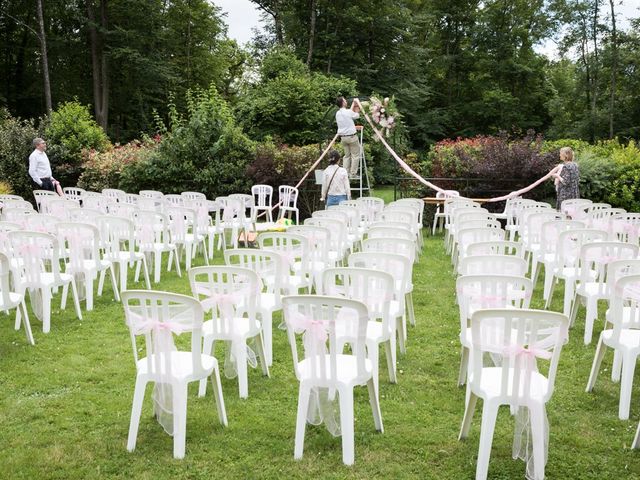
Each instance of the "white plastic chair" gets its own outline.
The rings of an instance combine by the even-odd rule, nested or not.
[[[282,286],[284,291],[288,294],[298,294],[301,288],[310,294],[313,280],[310,274],[309,267],[310,264],[309,259],[310,251],[309,240],[305,236],[296,234],[280,232],[264,232],[258,235],[258,244],[261,249],[275,251],[279,253],[283,259],[282,280],[283,278]]]
[[[381,198],[375,197],[359,197],[356,201],[361,208],[361,212],[362,212],[365,219],[365,224],[368,224],[379,219],[379,214],[383,211],[384,207],[384,202]]]
[[[109,272],[115,300],[120,302],[120,297],[114,270],[110,260],[102,259],[100,253],[100,234],[98,228],[93,225],[87,224],[67,222],[61,222],[56,225],[59,241],[67,248],[68,256],[65,267],[65,273],[80,277],[84,283],[86,298],[86,311],[93,311],[93,289],[94,281],[99,279],[98,290],[98,296],[102,295],[105,273]]]
[[[172,260],[175,255],[176,261],[176,270],[179,276],[181,276],[180,262],[177,260],[178,256],[177,248],[175,244],[171,243],[167,217],[163,213],[148,211],[139,211],[134,214],[134,221],[136,229],[136,240],[139,251],[145,254],[153,255],[154,263],[154,283],[160,282],[162,254],[167,251],[169,255],[168,268],[168,272],[171,268]]]
[[[598,315],[597,307],[599,300],[609,299],[610,295],[607,279],[608,264],[617,260],[631,260],[637,258],[639,249],[637,245],[620,242],[583,243],[580,252],[580,272],[576,283],[575,292],[570,319],[572,324],[574,323],[579,305],[579,300],[586,304],[584,341],[585,345],[590,344],[592,339],[594,323]]]
[[[454,258],[453,266],[454,270],[457,270],[457,266],[461,260],[465,258],[468,254],[467,251],[469,245],[480,242],[492,242],[505,240],[505,231],[499,228],[487,227],[485,222],[480,223],[484,226],[464,228],[457,231],[456,238],[456,246],[454,249],[457,253]]]
[[[140,190],[139,193],[140,197],[156,199],[161,199],[165,196],[162,192],[153,190]]]
[[[590,199],[567,199],[562,202],[561,208],[561,212],[565,214],[573,220],[577,220],[582,221],[585,217],[585,208],[593,203]]]
[[[82,321],[82,317],[75,280],[72,275],[60,272],[59,243],[55,236],[45,233],[29,231],[10,231],[8,235],[16,262],[15,270],[17,274],[14,278],[16,284],[21,291],[29,290],[32,306],[37,316],[42,318],[44,333],[49,333],[51,321],[51,303],[53,294],[58,288],[62,287],[61,309],[65,309],[69,285],[71,285],[74,304],[77,317]]]
[[[319,296],[296,296],[284,297],[283,302],[284,314],[296,377],[300,383],[297,413],[294,458],[301,459],[303,454],[304,438],[311,395],[317,395],[318,389],[328,389],[327,397],[331,401],[337,393],[340,407],[340,427],[342,438],[342,460],[347,465],[352,465],[355,459],[354,446],[354,421],[353,388],[359,385],[367,385],[376,430],[383,432],[383,426],[378,397],[373,380],[373,368],[370,360],[366,356],[366,332],[369,316],[366,306],[361,302],[342,298]],[[353,340],[350,353],[345,353],[342,349],[335,330],[350,332]],[[304,345],[304,354],[300,355],[296,335],[301,333]]]
[[[375,227],[369,227],[366,231],[366,238],[396,238],[408,240],[416,244],[415,237],[412,232],[408,229],[398,229],[393,227],[381,226],[377,226]]]
[[[113,200],[117,202],[123,202],[125,201],[126,193],[125,191],[118,189],[112,189],[108,188],[106,189],[102,189],[101,193],[105,197]]]
[[[86,190],[78,187],[64,187],[63,190],[66,199],[71,200],[79,204]]]
[[[390,304],[390,317],[395,320],[395,331],[397,332],[399,349],[402,354],[406,353],[406,340],[407,336],[406,319],[406,303],[405,298],[411,279],[412,265],[406,256],[398,254],[378,252],[358,252],[350,255],[348,259],[348,266],[359,268],[372,269],[385,272],[391,274],[394,279],[394,297]]]
[[[226,249],[226,231],[231,230],[231,243],[234,248],[238,248],[239,237],[241,232],[244,237],[245,248],[248,246],[248,232],[252,230],[251,220],[246,215],[243,200],[229,197],[216,197],[216,203],[220,206],[221,212],[220,216],[221,220],[219,225],[223,232],[222,235],[223,237],[222,244]]]
[[[91,210],[96,210],[102,213],[99,214],[107,214],[111,212],[115,209],[116,201],[115,199],[100,195],[89,195],[85,194],[83,197],[83,208]]]
[[[609,320],[611,326],[603,330],[600,335],[586,391],[591,392],[594,387],[607,347],[612,348],[617,355],[621,356],[622,372],[620,384],[619,418],[626,421],[629,417],[631,395],[635,369],[637,359],[640,354],[640,274],[623,276],[618,279],[611,293],[611,302]]]
[[[297,202],[299,193],[297,188],[285,185],[280,185],[278,189],[279,195],[279,211],[278,218],[287,218],[291,219],[291,215],[295,215],[295,223],[296,225],[300,224],[299,219],[299,210],[297,206]]]
[[[59,198],[57,193],[47,190],[34,190],[33,193],[36,205],[38,211],[42,211],[42,202],[54,198]]]
[[[517,257],[524,258],[524,250],[522,242],[504,241],[488,241],[469,244],[467,248],[467,256],[480,255],[512,255]]]
[[[473,255],[464,257],[458,265],[458,275],[478,275],[483,274],[492,275],[497,274],[517,276],[525,276],[527,269],[527,262],[522,258],[512,255]]]
[[[542,224],[539,237],[539,248],[532,252],[531,259],[531,277],[535,285],[537,282],[540,264],[544,265],[545,269],[545,277],[552,274],[553,264],[556,258],[556,252],[560,233],[569,230],[585,228],[585,223],[577,220],[553,220]],[[547,301],[546,292],[542,298]]]
[[[438,227],[440,231],[442,231],[444,223],[446,216],[444,212],[444,204],[438,204],[435,211],[434,216],[432,223],[432,235],[435,235],[436,230]],[[442,199],[458,197],[460,195],[458,191],[454,190],[436,191],[436,199]]]
[[[27,340],[31,345],[35,344],[30,325],[28,313],[26,308],[24,290],[20,287],[19,283],[14,281],[14,284],[18,284],[12,290],[10,287],[10,277],[12,273],[9,259],[5,254],[0,252],[0,311],[8,312],[12,309],[16,308],[15,325],[15,329],[19,330],[21,323],[24,327]]]
[[[308,270],[313,279],[315,285],[318,286],[321,279],[321,275],[325,268],[336,266],[335,256],[330,256],[331,231],[325,227],[314,225],[301,225],[297,226],[291,226],[286,232],[299,235],[306,237],[309,243],[309,251],[307,256],[309,263]]]
[[[262,327],[267,365],[272,366],[273,356],[273,342],[272,323],[273,313],[282,309],[281,298],[282,290],[281,279],[282,281],[283,260],[280,254],[274,251],[251,248],[241,248],[237,249],[227,249],[224,253],[225,262],[227,265],[251,269],[257,273],[260,279],[259,291],[256,296],[256,306]]]
[[[329,257],[335,264],[342,265],[345,256],[349,250],[347,230],[347,226],[343,222],[339,221],[334,218],[320,217],[312,217],[304,220],[304,225],[317,226],[327,228],[330,232]]]
[[[2,221],[7,222],[14,223],[20,225],[23,229],[25,226],[27,221],[27,217],[38,214],[35,210],[27,208],[18,207],[16,208],[10,207],[6,207],[2,209]]]
[[[612,228],[615,240],[640,245],[640,213],[625,213],[623,214],[615,215],[612,219]]]
[[[268,223],[273,223],[272,206],[273,187],[269,185],[262,185],[260,184],[251,186],[251,193],[254,199],[254,221],[257,222],[257,218],[262,214],[259,212],[264,212]]]
[[[484,274],[459,276],[456,283],[456,292],[459,308],[461,355],[461,361],[458,380],[458,385],[463,385],[467,379],[470,349],[472,348],[473,341],[470,323],[473,313],[481,309],[494,308],[503,308],[520,309],[529,307],[533,288],[531,280],[522,276],[496,275]]]
[[[232,266],[204,266],[192,268],[189,272],[189,278],[192,294],[201,302],[204,312],[211,312],[212,318],[203,324],[203,351],[213,355],[215,340],[230,341],[225,362],[225,375],[232,377],[237,373],[229,374],[230,366],[233,362],[237,371],[240,398],[248,398],[248,384],[247,365],[249,361],[247,350],[247,340],[255,338],[256,354],[262,366],[263,375],[269,376],[269,370],[266,360],[261,322],[256,317],[256,297],[260,291],[258,274],[250,269]],[[200,380],[199,396],[205,395],[206,381]]]
[[[219,420],[223,426],[228,426],[217,360],[213,356],[202,353],[203,309],[198,301],[190,297],[169,292],[132,290],[123,292],[122,296],[126,320],[130,333],[136,370],[136,379],[127,445],[127,450],[131,452],[135,449],[146,384],[150,382],[155,383],[157,391],[161,391],[170,398],[162,399],[162,393],[154,397],[154,401],[158,401],[155,411],[164,407],[162,400],[167,400],[173,412],[172,424],[168,425],[173,435],[173,454],[175,458],[183,458],[185,454],[188,387],[189,382],[205,380],[210,377],[214,392]],[[185,351],[177,348],[173,340],[173,335],[180,335],[184,333],[191,333],[190,349]],[[136,338],[144,335],[145,356],[141,358],[142,341],[139,348]]]
[[[327,268],[323,274],[321,294],[342,297],[362,302],[366,305],[369,315],[369,320],[366,333],[367,354],[372,363],[374,384],[377,392],[379,383],[379,346],[384,345],[390,383],[397,383],[396,368],[396,332],[395,323],[390,314],[391,302],[394,298],[394,279],[391,274],[377,270],[349,267]],[[352,331],[336,331],[338,342],[352,344]]]
[[[169,220],[169,229],[172,244],[175,244],[178,249],[178,255],[175,262],[180,262],[181,249],[185,254],[185,268],[189,271],[193,259],[199,247],[202,247],[205,263],[209,265],[209,259],[206,242],[206,235],[199,233],[198,225],[198,217],[195,209],[184,207],[171,207],[166,209],[166,214]]]
[[[107,216],[99,216],[95,219],[100,233],[100,237],[104,250],[104,258],[112,263],[113,267],[117,266],[119,277],[119,290],[123,291],[127,289],[128,271],[129,266],[136,265],[136,282],[140,270],[142,267],[146,288],[151,289],[148,266],[144,254],[136,250],[135,233],[135,227],[133,221],[126,218]]]
[[[546,298],[545,309],[548,309],[551,303],[556,282],[556,279],[565,281],[563,309],[563,313],[568,316],[570,315],[575,291],[575,282],[580,273],[579,266],[579,260],[580,250],[583,244],[599,241],[606,241],[608,236],[606,231],[591,229],[573,229],[559,233],[554,262],[544,266],[549,269],[549,275],[545,274],[545,281],[543,298]]]
[[[473,340],[471,370],[469,377],[470,398],[467,403],[459,437],[467,438],[478,397],[483,400],[482,420],[476,469],[476,480],[485,480],[487,476],[494,431],[498,410],[501,405],[508,405],[516,414],[517,427],[523,428],[523,434],[516,437],[520,442],[520,448],[513,453],[527,462],[527,478],[543,480],[547,457],[546,438],[548,433],[545,406],[553,394],[556,373],[562,346],[567,338],[568,319],[560,313],[536,310],[489,309],[475,312],[471,321]],[[487,353],[495,357],[501,357],[500,366],[484,366],[483,355]],[[537,365],[543,365],[545,369],[539,369]]]

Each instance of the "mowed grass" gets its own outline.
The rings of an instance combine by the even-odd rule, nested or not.
[[[294,376],[290,351],[284,332],[274,327],[274,360],[270,378],[263,377],[259,369],[249,371],[249,399],[239,400],[236,380],[222,379],[229,424],[227,429],[219,425],[210,388],[205,398],[197,398],[195,383],[189,392],[186,456],[181,462],[172,458],[172,440],[152,417],[149,385],[135,451],[129,454],[126,445],[135,374],[129,334],[124,322],[122,306],[114,301],[109,285],[92,312],[85,312],[83,321],[76,320],[71,307],[60,313],[56,296],[51,334],[43,335],[39,321],[32,319],[36,346],[27,346],[23,333],[13,331],[13,316],[0,315],[0,478],[53,479],[122,478],[158,479],[181,478],[291,478],[364,479],[379,478],[470,479],[475,475],[481,412],[480,402],[468,440],[459,443],[457,437],[463,412],[464,390],[456,385],[459,363],[459,321],[454,296],[454,279],[441,237],[427,237],[424,252],[414,270],[416,326],[410,328],[407,354],[398,356],[399,382],[389,385],[381,349],[380,399],[385,433],[375,432],[365,388],[355,390],[355,466],[347,467],[341,463],[341,439],[332,437],[321,427],[307,426],[304,459],[295,462],[293,453],[298,383]],[[582,344],[584,310],[581,311],[568,343],[563,350],[554,395],[547,408],[550,426],[549,460],[546,471],[548,479],[640,478],[640,453],[629,449],[640,414],[640,381],[635,381],[629,422],[617,419],[619,385],[610,382],[611,354],[607,355],[594,394],[584,391],[596,346]],[[498,418],[488,474],[491,479],[524,478],[524,463],[511,458],[513,419],[505,407]],[[187,277],[163,272],[162,282],[153,288],[189,293]],[[541,280],[534,296],[533,307],[541,307]],[[553,308],[559,310],[562,290],[557,288]],[[281,315],[275,315],[274,326],[280,323]],[[130,289],[143,285],[131,283]]]

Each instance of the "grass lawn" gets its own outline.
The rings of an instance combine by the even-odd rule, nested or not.
[[[197,398],[195,383],[189,393],[186,456],[181,462],[172,458],[172,440],[152,417],[149,385],[134,453],[125,451],[135,375],[131,346],[121,305],[112,300],[110,286],[81,323],[74,316],[72,307],[58,312],[59,295],[55,299],[51,333],[45,336],[37,319],[32,321],[37,346],[27,346],[23,333],[12,330],[13,318],[0,314],[0,479],[161,478],[357,478],[469,479],[474,477],[480,425],[480,402],[469,438],[463,442],[456,440],[463,413],[464,390],[456,386],[459,362],[458,317],[450,264],[441,237],[427,237],[424,252],[414,271],[417,326],[409,330],[408,354],[399,357],[399,383],[389,385],[381,351],[380,395],[385,434],[375,433],[365,388],[356,389],[355,466],[346,468],[341,461],[341,442],[319,427],[308,426],[303,460],[294,462],[293,453],[298,381],[294,377],[290,352],[284,332],[274,328],[274,361],[270,378],[263,377],[259,369],[249,371],[249,399],[239,400],[236,380],[222,380],[230,427],[224,429],[219,425],[210,387],[205,398]],[[596,345],[582,345],[584,309],[562,354],[554,396],[547,408],[550,426],[549,460],[546,472],[549,479],[640,478],[640,453],[629,450],[640,414],[640,379],[635,381],[630,421],[617,420],[619,386],[609,379],[612,355],[608,353],[594,393],[584,392]],[[488,476],[493,479],[524,478],[525,463],[511,459],[513,420],[505,407],[498,418]],[[188,279],[163,271],[163,281],[154,288],[188,293]],[[541,280],[534,295],[532,307],[541,307]],[[557,288],[553,308],[559,310],[562,290]],[[595,338],[603,323],[598,322]]]

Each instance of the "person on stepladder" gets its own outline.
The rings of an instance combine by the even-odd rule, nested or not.
[[[354,120],[359,118],[360,109],[357,97],[352,102],[351,107],[347,109],[348,103],[344,97],[341,96],[337,98],[336,103],[339,109],[336,113],[337,133],[340,137],[344,151],[343,164],[345,169],[351,177],[357,177],[360,158],[360,145],[357,134],[357,128],[355,125]]]
[[[344,168],[339,166],[340,154],[335,150],[331,150],[328,155],[328,160],[329,166],[324,170],[321,197],[321,201],[326,200],[326,206],[327,208],[333,205],[338,205],[342,202],[351,198],[349,181],[347,172]]]

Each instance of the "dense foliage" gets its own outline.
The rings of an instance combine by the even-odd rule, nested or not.
[[[110,142],[103,130],[94,120],[87,106],[74,101],[61,104],[44,123],[44,134],[47,141],[47,154],[50,159],[55,170],[55,176],[64,186],[72,186],[77,184],[82,170],[82,150],[89,149],[101,152],[110,147]]]

